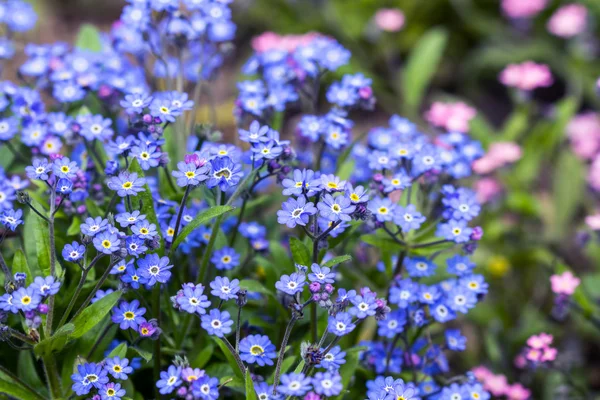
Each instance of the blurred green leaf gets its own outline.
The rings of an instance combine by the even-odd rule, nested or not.
[[[309,266],[312,264],[311,259],[310,252],[304,243],[297,238],[292,236],[290,239],[290,247],[292,254],[293,259],[295,263],[305,266]]]
[[[383,251],[397,252],[405,248],[405,247],[390,238],[383,237],[376,234],[367,234],[360,236],[360,239],[366,243],[375,247]]]
[[[218,338],[214,336],[210,336],[213,341],[218,345],[228,362],[229,366],[230,366],[234,373],[239,379],[245,379],[243,372],[238,368],[237,363],[234,357],[230,351],[228,347],[224,342],[225,339]]]
[[[341,366],[339,372],[342,378],[342,385],[343,387],[342,392],[336,399],[340,400],[344,398],[346,392],[349,388],[350,382],[355,376],[358,365],[360,352],[366,350],[366,347],[362,346],[360,347],[356,347],[346,350],[346,363]]]
[[[46,397],[44,397],[38,393],[31,390],[5,373],[0,371],[0,393],[19,400],[42,400]]]
[[[119,300],[122,294],[123,293],[119,290],[102,297],[101,299],[90,305],[80,313],[77,317],[72,320],[75,329],[71,336],[74,338],[78,338],[82,336],[102,320],[113,308]]]
[[[334,267],[341,263],[352,260],[352,257],[349,255],[341,255],[343,256],[338,256],[331,259],[323,264],[324,267]]]
[[[66,345],[68,341],[75,329],[75,325],[71,323],[68,323],[58,329],[52,336],[41,341],[36,345],[34,347],[34,351],[36,355],[41,356],[47,356],[53,352],[57,352],[62,350]]]
[[[424,35],[415,46],[410,55],[401,77],[401,85],[400,89],[403,96],[404,105],[408,115],[416,115],[418,109],[422,101],[429,84],[434,76],[441,61],[448,39],[448,34],[443,28],[433,28]]]
[[[83,24],[80,29],[77,35],[77,38],[75,42],[75,47],[84,50],[88,50],[98,52],[102,50],[102,45],[101,41],[100,34],[96,27],[90,24]]]
[[[140,356],[147,362],[149,362],[152,360],[153,356],[152,352],[145,350],[137,346],[136,346],[129,347]]]
[[[20,378],[25,382],[33,387],[37,388],[45,394],[46,388],[37,372],[36,365],[33,357],[31,351],[20,351],[18,356],[17,373]]]
[[[128,348],[127,343],[123,342],[124,343],[121,343],[111,351],[107,357],[108,358],[118,357],[122,359],[126,357],[127,351]]]
[[[584,163],[575,155],[569,151],[563,151],[559,156],[553,178],[553,206],[554,216],[551,227],[550,234],[554,239],[559,239],[570,235],[570,227],[573,226],[573,218],[581,204],[586,188],[586,182],[585,177],[586,173]]]
[[[70,225],[67,231],[67,236],[74,236],[79,234],[80,232],[80,228],[81,222],[80,218],[76,215],[77,216],[74,216]]]

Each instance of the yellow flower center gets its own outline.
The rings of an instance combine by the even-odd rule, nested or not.
[[[195,176],[195,172],[193,171],[189,171],[185,173],[186,177],[189,178],[194,178]]]
[[[113,367],[113,371],[116,372],[121,372],[122,370],[121,366],[119,365],[114,365]]]
[[[358,201],[359,201],[360,197],[355,193],[353,193],[350,195],[350,199],[355,202]]]
[[[250,349],[250,353],[255,356],[260,355],[264,353],[264,349],[261,346],[257,345],[253,345]]]
[[[31,297],[27,296],[23,296],[21,300],[21,303],[25,305],[27,305],[31,303]]]
[[[61,168],[61,172],[66,173],[70,171],[68,170],[70,170],[68,166],[64,165]]]
[[[225,256],[222,258],[222,262],[224,263],[228,263],[231,262],[231,257],[229,256]]]
[[[382,214],[386,214],[388,213],[388,209],[385,207],[380,207],[378,210],[379,213]]]
[[[106,391],[106,392],[108,396],[114,396],[116,392],[115,391],[114,389],[110,388]]]
[[[332,210],[335,212],[337,212],[341,211],[341,207],[337,204],[335,204],[332,206]]]
[[[122,183],[122,188],[126,189],[130,189],[133,185],[133,183],[129,181]]]
[[[103,241],[102,242],[102,246],[107,249],[111,247],[111,242],[109,240],[105,240]]]
[[[124,318],[127,320],[133,320],[135,316],[134,312],[128,311],[124,313]]]
[[[140,231],[140,233],[145,234],[149,233],[148,229],[146,228],[141,228]]]

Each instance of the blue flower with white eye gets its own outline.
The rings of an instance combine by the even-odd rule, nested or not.
[[[43,296],[55,295],[58,293],[61,286],[61,282],[55,280],[54,276],[41,277],[37,276],[34,280],[30,287],[39,292]]]
[[[129,360],[126,358],[121,358],[117,356],[111,358],[107,358],[104,367],[104,369],[116,379],[124,380],[128,379],[128,374],[131,374],[133,372],[133,368],[129,364]]]
[[[390,290],[390,294],[389,299],[390,303],[398,305],[398,307],[403,308],[407,308],[409,304],[417,300],[418,285],[411,280],[407,278],[408,279],[403,279],[398,282],[397,286],[392,286]]]
[[[342,365],[346,363],[345,357],[346,353],[342,351],[340,346],[335,346],[329,350],[325,355],[324,353],[320,364],[316,365],[317,368],[324,368],[330,370],[338,370]],[[326,349],[320,349],[323,351]]]
[[[416,205],[410,204],[405,207],[399,206],[398,205],[394,213],[393,219],[394,223],[401,227],[402,232],[406,233],[411,231],[419,229],[426,219],[423,215],[416,210]]]
[[[434,262],[431,261],[424,257],[415,257],[413,258],[407,258],[406,263],[405,261],[407,272],[410,277],[424,277],[431,276],[434,274],[437,267]]]
[[[116,252],[120,250],[120,246],[121,242],[117,234],[115,234],[105,231],[96,235],[93,240],[93,244],[96,250],[105,254],[111,254]]]
[[[218,297],[222,300],[229,300],[237,298],[237,294],[240,290],[239,283],[239,279],[234,279],[230,281],[227,277],[223,277],[217,276],[210,284],[211,290],[212,288],[211,294]]]
[[[328,397],[332,396],[336,396],[340,394],[342,390],[343,386],[341,380],[341,376],[336,372],[317,372],[311,380],[314,391],[318,394],[323,395]]]
[[[451,350],[456,351],[465,351],[466,347],[467,338],[461,334],[460,330],[456,329],[447,329],[444,335],[447,347]]]
[[[211,261],[217,269],[222,270],[229,270],[234,268],[239,265],[240,257],[238,253],[234,249],[230,247],[225,247],[215,251],[211,257]]]
[[[353,331],[356,326],[352,321],[352,317],[349,313],[345,312],[340,312],[333,316],[329,316],[328,323],[328,331],[333,334],[337,336],[343,336]]]
[[[433,318],[438,322],[443,323],[447,322],[456,318],[456,315],[454,311],[448,307],[447,303],[442,298],[434,304],[430,306],[430,311]]]
[[[191,314],[196,313],[201,315],[206,313],[206,309],[211,304],[206,295],[203,294],[204,288],[201,284],[197,285],[188,284],[184,284],[180,295],[177,296],[175,302],[181,309]]]
[[[431,285],[433,286],[425,285],[420,285],[419,290],[418,297],[418,301],[423,304],[433,304],[441,297],[442,293],[437,285]]]
[[[69,179],[74,178],[79,170],[79,168],[75,162],[66,157],[56,159],[53,163],[53,170],[54,174],[60,178],[67,178]]]
[[[448,292],[447,297],[447,304],[452,310],[466,314],[468,310],[476,306],[477,300],[477,296],[473,291],[469,290],[461,285],[456,285],[452,290]]]
[[[317,209],[312,202],[307,202],[304,197],[298,197],[298,199],[290,198],[282,204],[282,209],[277,212],[278,219],[277,220],[279,224],[284,224],[291,229],[297,225],[305,226],[309,221],[309,217],[317,213]]]
[[[289,196],[289,195],[300,196],[305,192],[308,196],[312,196],[320,190],[321,181],[312,170],[302,169],[304,170],[295,169],[292,174],[292,178],[287,178],[283,179],[282,184],[284,188],[282,194]]]
[[[375,293],[370,292],[366,292],[362,295],[358,295],[353,298],[351,302],[354,306],[349,309],[350,314],[357,317],[359,319],[363,319],[369,316],[375,315],[376,310],[378,306],[376,297]]]
[[[137,223],[139,221],[146,220],[146,215],[142,214],[138,210],[134,210],[134,211],[130,213],[128,212],[124,212],[116,215],[116,221],[120,224],[122,228],[126,228]]]
[[[94,363],[77,364],[77,372],[70,376],[73,382],[72,389],[79,396],[86,395],[94,388],[99,389],[109,381],[106,370],[103,369],[101,365]]]
[[[335,272],[331,271],[331,268],[326,267],[322,267],[315,263],[311,267],[311,272],[308,276],[309,281],[313,282],[317,282],[323,284],[329,283],[331,284],[335,282]]]
[[[171,393],[178,387],[182,384],[181,376],[182,368],[172,365],[170,365],[167,371],[161,371],[160,376],[161,379],[157,382],[156,381],[156,385],[159,389],[159,392],[164,395]]]
[[[319,137],[324,133],[324,129],[328,126],[326,121],[321,117],[313,115],[304,115],[300,121],[298,125],[298,131],[301,136],[306,138],[313,142],[318,141]]]
[[[231,326],[234,322],[231,320],[229,312],[225,311],[221,311],[217,309],[209,310],[209,313],[201,316],[201,324],[202,328],[206,330],[209,335],[213,335],[218,337],[222,337],[228,334],[232,331]]]
[[[290,275],[282,275],[279,281],[276,282],[275,287],[279,290],[290,295],[294,295],[297,293],[302,292],[306,282],[305,283],[306,278],[304,274],[298,273],[293,273]]]
[[[248,130],[239,129],[239,134],[240,140],[246,142],[255,144],[261,142],[268,142],[269,140],[267,134],[270,129],[267,125],[260,126],[260,123],[257,121],[253,121],[250,125]]]
[[[459,285],[463,287],[468,290],[472,291],[478,295],[482,295],[487,293],[489,285],[485,282],[485,278],[482,275],[474,274],[472,275],[463,276],[463,277],[459,279]]]
[[[378,327],[378,334],[383,337],[390,338],[394,338],[398,334],[404,331],[404,327],[407,322],[407,314],[405,310],[401,309],[397,309],[387,314],[387,318],[382,320],[377,321]]]
[[[22,217],[23,213],[22,210],[8,210],[0,214],[0,222],[7,227],[12,231],[15,231],[17,227],[23,223]]]
[[[471,261],[469,257],[463,256],[457,254],[447,259],[447,269],[448,273],[456,275],[460,277],[471,274],[476,265]]]
[[[302,373],[290,373],[281,375],[280,384],[277,388],[277,392],[284,395],[296,397],[297,396],[302,396],[308,392],[311,388],[311,379],[307,377]]]
[[[212,171],[209,175],[209,179],[205,182],[208,188],[213,188],[217,186],[223,191],[225,191],[237,185],[243,176],[241,165],[234,162],[230,157],[218,157],[211,160]]]
[[[136,93],[127,95],[120,102],[121,107],[125,108],[126,113],[131,114],[141,114],[143,110],[149,106],[153,99],[152,97],[144,93]],[[130,6],[126,6],[125,8],[130,7],[133,11],[141,10]]]

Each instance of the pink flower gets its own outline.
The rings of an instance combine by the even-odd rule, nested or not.
[[[509,386],[505,393],[508,399],[509,400],[527,400],[531,395],[531,391],[520,384],[516,383]]]
[[[529,18],[534,16],[544,9],[548,0],[502,0],[501,6],[504,13],[508,16],[512,18]]]
[[[483,382],[489,377],[493,375],[491,371],[486,367],[482,365],[476,367],[472,369],[472,371],[478,381]]]
[[[525,354],[525,358],[530,361],[536,363],[540,361],[541,361],[542,351],[542,350],[534,348],[531,348],[527,350]]]
[[[581,282],[579,278],[575,277],[570,271],[566,271],[560,275],[557,274],[550,277],[551,284],[552,290],[555,294],[559,294],[572,295]]]
[[[592,112],[588,112],[575,116],[569,123],[566,129],[566,133],[571,143],[573,151],[580,157],[586,159],[592,159],[600,150],[600,114]]]
[[[543,350],[543,353],[541,357],[541,361],[544,362],[554,361],[556,359],[557,353],[557,348],[548,347]]]
[[[527,361],[525,358],[522,354],[520,354],[516,356],[514,360],[514,365],[518,368],[522,369],[526,367],[527,363]]]
[[[297,47],[308,44],[317,37],[322,36],[320,33],[311,32],[301,35],[279,35],[273,32],[265,32],[262,34],[253,38],[251,43],[254,50],[259,53],[265,52],[271,50],[281,50],[289,52],[293,52]]]
[[[585,222],[591,229],[596,230],[600,230],[600,213],[594,215],[590,215],[585,218]]]
[[[507,86],[517,88],[525,91],[529,91],[541,87],[547,87],[552,85],[553,81],[552,75],[548,66],[544,64],[538,64],[531,61],[527,61],[520,64],[509,64],[500,74],[499,78],[500,82]]]
[[[518,161],[522,155],[522,150],[518,144],[511,142],[497,142],[490,145],[488,151],[484,156],[473,162],[472,166],[474,171],[479,174],[486,174],[505,166],[508,164]]]
[[[501,396],[505,394],[507,389],[509,386],[506,377],[503,375],[495,375],[493,374],[487,378],[483,384],[485,389],[495,396]]]
[[[552,344],[553,338],[553,336],[549,334],[543,333],[539,333],[541,334],[531,336],[527,341],[527,345],[532,348],[537,349],[542,349]]]
[[[405,21],[405,17],[401,10],[397,9],[387,8],[389,9],[379,9],[375,14],[374,19],[375,23],[381,30],[391,32],[396,32],[400,30],[404,25]]]
[[[589,167],[588,174],[587,178],[588,182],[592,188],[597,191],[600,191],[600,156],[596,156],[596,157]]]
[[[549,20],[547,24],[547,28],[550,33],[563,38],[570,38],[579,34],[585,30],[588,12],[586,7],[580,4],[569,4],[558,9]]]
[[[450,131],[467,132],[469,128],[469,121],[474,118],[477,112],[475,109],[462,102],[452,103],[435,102],[425,114],[425,118],[433,125]]]
[[[476,197],[479,202],[483,204],[489,202],[497,196],[502,192],[502,187],[498,180],[494,178],[482,178],[474,183],[474,188],[476,192]]]

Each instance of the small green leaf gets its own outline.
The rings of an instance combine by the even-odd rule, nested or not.
[[[72,322],[75,326],[75,330],[72,335],[73,338],[78,338],[82,336],[102,320],[112,309],[116,304],[122,295],[122,291],[119,290],[109,294],[92,304],[82,311]]]
[[[258,400],[258,399],[254,385],[250,374],[249,369],[246,369],[245,384],[245,388],[246,400]]]
[[[586,186],[585,175],[585,167],[582,161],[572,153],[567,151],[562,151],[558,159],[554,175],[553,188],[553,217],[551,223],[551,234],[558,239],[564,235],[569,233],[569,227],[573,225],[573,219],[579,207],[581,208]]]
[[[33,281],[33,277],[26,258],[25,254],[22,249],[17,249],[14,255],[13,260],[13,273],[21,272],[26,274],[26,284],[29,285]]]
[[[39,356],[45,356],[55,352],[61,351],[66,345],[73,333],[75,328],[74,324],[68,323],[63,326],[56,331],[52,336],[43,340],[36,345],[35,344],[34,350],[35,354]]]
[[[439,28],[433,28],[423,35],[412,50],[401,77],[401,91],[405,105],[410,114],[415,114],[419,107],[424,96],[425,92],[437,69],[441,61],[446,45],[448,37],[448,33],[443,29]]]
[[[194,360],[191,364],[192,367],[197,368],[201,368],[201,369],[207,364],[211,357],[214,351],[214,347],[213,345],[209,343],[209,344],[203,347],[203,348],[194,359]]]
[[[309,266],[312,264],[309,250],[304,243],[295,237],[290,237],[290,247],[292,254],[293,259],[295,263],[305,266]]]
[[[67,231],[67,236],[74,236],[79,234],[80,232],[81,219],[78,216],[74,216],[72,222],[69,227]]]
[[[31,351],[20,351],[18,357],[17,372],[17,376],[21,377],[23,381],[36,388],[43,392],[46,388],[37,372],[36,365],[33,357]]]
[[[200,226],[209,222],[213,219],[234,209],[234,207],[230,206],[216,206],[208,209],[196,215],[196,217],[185,226],[178,235],[174,242],[172,246],[172,251],[174,251],[186,238],[191,232]]]
[[[382,250],[383,251],[394,251],[396,252],[403,249],[405,247],[400,244],[389,238],[382,237],[375,234],[367,234],[361,236],[360,239],[366,243]]]
[[[348,159],[340,165],[336,174],[341,180],[345,180],[349,179],[352,173],[355,169],[355,160],[353,159]]]
[[[349,255],[344,255],[340,256],[337,256],[323,264],[324,267],[333,267],[341,263],[348,261],[349,261],[353,258]]]
[[[93,51],[98,52],[102,50],[102,45],[100,36],[100,32],[91,24],[83,24],[78,32],[76,41],[74,46],[80,49]]]
[[[26,246],[33,248],[36,256],[38,269],[46,276],[50,275],[50,246],[49,231],[47,223],[40,217],[32,211],[29,212],[24,223],[30,225],[32,237],[26,236]]]
[[[138,347],[129,347],[140,356],[147,362],[149,362],[152,360],[153,356],[152,352],[142,349]]]
[[[303,361],[302,359],[294,371],[295,374],[299,373],[303,370],[305,363],[304,359]]]
[[[238,366],[236,361],[234,357],[230,351],[228,347],[224,342],[223,339],[212,336],[210,336],[213,341],[217,344],[225,356],[231,368],[237,377],[244,380],[244,375]]]
[[[127,343],[123,342],[124,343],[121,343],[116,347],[109,353],[108,358],[118,357],[122,359],[126,357],[127,351],[128,348]]]

